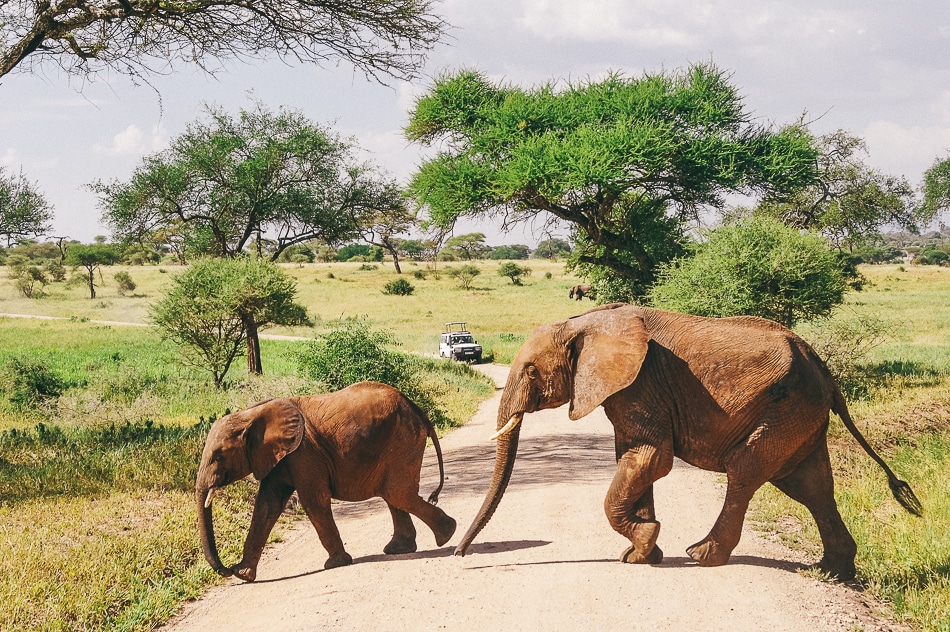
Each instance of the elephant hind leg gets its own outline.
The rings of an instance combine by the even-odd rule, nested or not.
[[[667,474],[672,468],[673,457],[671,450],[660,449],[651,445],[642,445],[630,449],[620,455],[615,476],[604,502],[605,513],[613,529],[630,540],[631,544],[621,556],[621,560],[628,563],[639,563],[656,564],[662,561],[663,553],[656,545],[660,524],[655,518],[653,495],[653,483]]]
[[[770,481],[781,491],[807,508],[815,520],[821,537],[824,554],[817,567],[828,574],[841,580],[852,579],[855,574],[854,560],[856,553],[856,544],[841,517],[834,498],[834,483],[826,441],[822,439],[811,453],[788,476]]]
[[[390,506],[417,517],[432,530],[437,546],[442,546],[454,535],[457,525],[456,521],[445,513],[442,509],[423,500],[418,494],[418,484],[413,493],[401,493],[396,496],[390,496],[385,499]],[[395,512],[394,515],[394,526],[395,524]],[[407,521],[410,516],[406,515]]]
[[[739,542],[746,512],[754,493],[778,472],[786,459],[788,438],[785,434],[771,430],[773,424],[763,423],[741,444],[727,454],[724,460],[727,483],[726,497],[720,513],[712,529],[704,539],[687,548],[687,553],[702,566],[718,566],[727,563],[732,552]]]
[[[407,512],[397,508],[387,502],[392,518],[394,527],[394,531],[392,539],[384,548],[384,553],[391,554],[411,553],[417,551],[416,536],[416,530],[412,522],[411,516]]]

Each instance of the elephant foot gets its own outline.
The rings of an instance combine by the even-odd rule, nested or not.
[[[394,536],[390,542],[384,547],[384,554],[395,554],[412,553],[417,550],[417,545],[414,537],[411,538],[403,536]]]
[[[325,562],[324,569],[328,570],[339,567],[350,565],[352,564],[352,558],[346,551],[339,553],[332,556]]]
[[[256,568],[239,564],[231,568],[232,574],[245,582],[254,582],[256,578]]]
[[[438,530],[433,530],[437,546],[441,547],[443,545],[451,539],[455,532],[457,527],[457,522],[452,518],[446,515],[446,521],[440,527]]]
[[[727,563],[731,554],[731,550],[726,550],[718,543],[707,538],[687,548],[688,555],[696,561],[700,566],[709,567],[720,566]]]
[[[633,546],[628,547],[621,556],[621,562],[633,564],[646,564],[653,565],[660,564],[663,559],[663,553],[659,546],[654,546],[648,555],[644,556]]]
[[[845,581],[855,579],[856,571],[853,558],[831,556],[825,555],[819,562],[811,567],[816,569],[834,579],[838,581]]]

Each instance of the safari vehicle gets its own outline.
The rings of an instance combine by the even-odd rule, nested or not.
[[[440,335],[440,357],[461,361],[472,361],[476,363],[482,362],[482,347],[476,343],[472,334],[468,331],[466,322],[451,322],[445,324],[445,332]]]

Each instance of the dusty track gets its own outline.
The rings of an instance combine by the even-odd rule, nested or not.
[[[805,632],[903,629],[880,618],[862,595],[848,588],[803,577],[797,572],[805,561],[780,545],[766,541],[747,530],[727,567],[701,569],[685,553],[686,547],[706,535],[720,509],[724,491],[716,476],[679,463],[655,488],[657,512],[662,528],[658,542],[667,557],[656,567],[621,564],[617,559],[628,542],[609,527],[601,506],[614,470],[612,428],[601,410],[578,422],[570,422],[564,408],[527,415],[521,435],[521,447],[511,484],[495,516],[462,559],[453,555],[454,547],[480,505],[492,467],[494,448],[487,438],[493,430],[499,394],[495,394],[470,423],[442,439],[448,478],[439,506],[459,521],[459,530],[447,546],[436,549],[432,535],[417,519],[419,552],[389,557],[381,553],[392,532],[389,514],[381,500],[335,505],[336,519],[354,565],[329,571],[321,570],[327,556],[308,521],[299,522],[282,543],[267,551],[253,585],[231,580],[191,605],[164,629],[179,631],[226,629],[282,631],[311,630],[656,630]],[[436,486],[438,471],[431,447],[424,463],[422,496]],[[502,384],[507,368],[488,365],[483,369]]]

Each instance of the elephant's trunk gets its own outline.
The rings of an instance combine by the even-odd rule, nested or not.
[[[509,431],[500,435],[498,439],[494,469],[489,489],[477,515],[456,549],[455,555],[464,556],[470,544],[488,522],[499,504],[511,477],[516,456],[520,431],[520,424],[516,423]]]
[[[204,556],[212,568],[220,575],[228,577],[233,574],[231,570],[223,565],[219,557],[215,541],[213,524],[211,500],[214,488],[196,488],[196,498],[198,513],[200,535]]]

